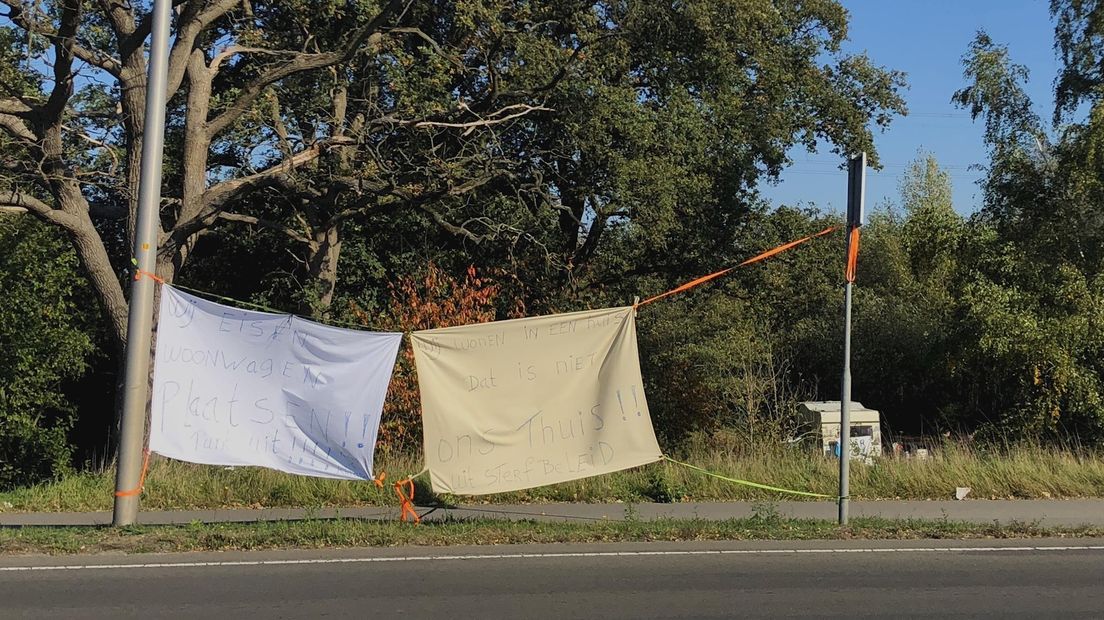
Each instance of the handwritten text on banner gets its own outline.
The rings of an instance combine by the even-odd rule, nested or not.
[[[355,331],[318,324],[298,317],[242,310],[218,304],[163,286],[158,327],[152,405],[150,450],[178,460],[217,465],[257,465],[297,474],[344,479],[372,479],[374,448],[383,404],[402,334]]]
[[[661,459],[644,395],[640,371],[633,308],[623,307],[415,332],[412,336],[422,402],[426,461],[434,491],[476,495],[522,489],[582,478],[645,464]]]

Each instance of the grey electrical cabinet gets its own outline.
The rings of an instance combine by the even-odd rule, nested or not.
[[[812,427],[812,433],[817,439],[817,449],[827,455],[837,457],[840,453],[839,447],[840,429],[840,401],[810,401],[802,403],[799,407],[800,422],[806,427]],[[850,459],[870,462],[882,453],[880,423],[880,412],[866,408],[860,403],[852,401],[849,411],[850,415]]]

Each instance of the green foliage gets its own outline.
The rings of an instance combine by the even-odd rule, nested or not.
[[[1099,284],[1091,287],[1076,270],[1067,268],[1056,274],[1052,300],[1042,301],[1030,292],[981,280],[966,288],[964,296],[966,334],[976,335],[976,348],[967,348],[956,375],[965,381],[978,400],[976,404],[993,416],[984,431],[1004,441],[1014,441],[1025,436],[1078,440],[1093,444],[1104,437],[1104,385],[1101,381],[1100,361],[1104,346],[1101,336],[1100,319],[1104,301]]]
[[[1101,87],[1104,83],[1104,50],[1100,47],[1104,38],[1104,6],[1097,0],[1050,0],[1050,10],[1055,22],[1055,48],[1062,63],[1055,85],[1055,105],[1054,120],[1058,122],[1074,112],[1082,102],[1089,102],[1095,107],[1101,96]]]
[[[0,488],[9,488],[55,477],[70,470],[71,448],[67,435],[78,412],[65,397],[64,384],[80,377],[88,366],[88,359],[92,347],[86,310],[81,309],[79,299],[88,293],[81,278],[76,275],[76,256],[52,229],[26,215],[0,214],[0,337],[0,432]]]
[[[775,349],[777,338],[766,326],[763,315],[730,289],[665,300],[640,308],[639,322],[642,365],[650,411],[657,430],[668,446],[677,446],[695,432],[717,432],[723,429],[738,429],[747,437],[773,442],[790,438],[797,400],[788,363]]]
[[[627,263],[638,273],[675,280],[715,264],[757,205],[756,186],[784,169],[789,148],[827,143],[835,152],[874,151],[871,127],[883,127],[902,110],[902,75],[842,51],[848,16],[837,2],[754,1],[734,5],[708,0],[677,4],[650,1],[624,4],[468,0],[415,3],[403,17],[409,28],[382,38],[379,49],[367,45],[355,60],[333,71],[303,74],[281,81],[239,131],[261,135],[277,116],[290,140],[311,144],[336,131],[356,140],[295,171],[293,182],[231,207],[310,236],[331,227],[341,239],[341,275],[332,301],[311,256],[319,244],[276,238],[301,264],[281,260],[288,272],[274,288],[291,289],[311,314],[341,313],[341,304],[359,296],[365,283],[385,286],[379,275],[400,244],[414,237],[420,250],[473,256],[480,266],[506,269],[526,281],[515,290],[532,307],[590,303]],[[262,27],[250,35],[271,48],[299,48],[342,37],[348,23],[376,9],[326,2],[303,16],[301,2],[280,2],[256,10]],[[227,73],[235,80],[258,60],[235,58]],[[516,112],[538,108],[507,123],[492,120],[504,109]],[[484,119],[489,125],[451,130],[447,123]],[[349,98],[338,116],[334,98],[339,91]],[[271,141],[264,151],[275,157],[283,146]],[[358,255],[351,271],[344,264],[351,251]],[[379,256],[376,266],[358,259]]]
[[[959,396],[950,390],[951,348],[959,336],[955,316],[957,304],[957,283],[960,276],[959,250],[966,223],[952,208],[950,180],[931,155],[921,155],[906,171],[901,184],[901,210],[891,209],[875,213],[863,233],[860,266],[863,277],[856,293],[854,343],[855,389],[864,404],[885,410],[891,430],[915,433],[953,426],[963,420],[948,420],[947,410]]]
[[[0,79],[12,93],[21,95],[35,93],[40,89],[41,85],[38,75],[32,72],[21,70],[20,64],[25,68],[27,63],[26,57],[27,49],[24,41],[20,40],[18,32],[12,28],[5,26],[0,26]]]
[[[198,245],[184,278],[210,282],[224,293],[264,298],[268,304],[339,318],[352,302],[378,316],[389,301],[382,293],[393,283],[435,261],[452,274],[474,264],[500,282],[499,317],[521,304],[530,314],[624,302],[641,292],[660,290],[825,226],[819,215],[787,209],[771,215],[755,194],[758,184],[781,173],[791,147],[828,143],[834,152],[874,151],[872,130],[904,110],[901,75],[842,51],[848,16],[838,2],[750,1],[739,6],[708,0],[676,4],[649,1],[625,4],[495,2],[468,0],[413,5],[407,18],[427,36],[387,36],[381,54],[367,48],[350,67],[283,80],[273,94],[288,132],[309,142],[333,117],[333,92],[346,88],[350,98],[345,117],[367,119],[357,146],[344,147],[295,172],[295,181],[233,208],[299,230],[309,236],[342,214],[339,280],[330,306],[313,286],[308,244],[290,242],[278,228],[219,228]],[[685,370],[683,385],[649,385],[663,432],[672,441],[693,428],[776,426],[771,436],[785,435],[783,420],[802,381],[787,378],[794,339],[779,335],[797,322],[827,360],[822,328],[836,311],[834,254],[820,241],[769,268],[756,267],[724,284],[727,298],[700,296],[643,312],[642,333],[648,368]],[[507,105],[549,108],[492,127],[460,132],[412,127],[399,120],[448,120],[462,105],[485,115]],[[309,29],[256,33],[272,46],[302,46],[301,36],[338,37],[328,3],[311,16]],[[455,187],[490,174],[492,179],[471,194],[423,199],[442,183]],[[228,256],[239,257],[253,281],[218,281]],[[296,10],[278,3],[265,9],[270,24],[293,19]],[[274,109],[257,110],[259,123]]]
[[[662,274],[671,284],[717,265],[719,257],[729,257],[743,229],[759,207],[754,189],[759,183],[778,174],[788,161],[786,151],[799,144],[811,149],[821,139],[836,152],[875,151],[868,125],[881,126],[904,107],[898,93],[901,75],[875,67],[865,57],[842,54],[839,46],[846,34],[847,13],[836,2],[750,2],[735,4],[702,0],[687,3],[639,2],[610,6],[587,34],[595,42],[585,48],[572,76],[551,93],[547,104],[559,113],[536,119],[542,151],[547,151],[545,178],[552,179],[560,207],[558,237],[549,241],[583,285],[614,279],[624,260],[636,273]],[[587,265],[606,250],[618,253],[611,265],[599,260],[588,274]]]
[[[1026,436],[1096,443],[1104,440],[1104,384],[1101,380],[1101,279],[1104,274],[1104,217],[1101,213],[1102,166],[1098,146],[1104,138],[1104,112],[1092,87],[1099,79],[1098,3],[1055,0],[1051,7],[1057,18],[1056,45],[1066,65],[1056,84],[1057,120],[1084,102],[1090,105],[1086,120],[1066,125],[1054,140],[1047,136],[1023,89],[1027,71],[1011,62],[1008,51],[980,32],[964,61],[968,85],[954,99],[984,121],[991,162],[983,186],[986,206],[971,224],[963,245],[959,279],[960,325],[953,375],[962,398],[956,416],[979,424],[984,435],[1006,440]]]

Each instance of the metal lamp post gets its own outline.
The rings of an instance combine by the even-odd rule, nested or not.
[[[849,516],[849,481],[850,441],[851,374],[850,363],[852,287],[855,267],[854,262],[857,255],[858,232],[863,223],[864,207],[866,154],[862,153],[849,160],[848,172],[847,225],[847,265],[844,289],[844,324],[843,367],[840,405],[839,478],[838,520],[840,525],[847,525]]]
[[[153,305],[156,284],[150,277],[138,277],[131,282],[128,319],[125,380],[116,479],[116,493],[113,515],[113,526],[132,525],[137,519],[149,383],[149,368],[151,348]],[[133,253],[139,272],[156,273],[158,221],[161,186],[166,97],[171,0],[154,0],[153,11],[141,163],[137,217]]]

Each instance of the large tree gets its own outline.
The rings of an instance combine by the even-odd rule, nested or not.
[[[873,151],[872,130],[903,110],[900,75],[874,66],[865,56],[843,53],[848,14],[836,3],[751,0],[737,3],[700,0],[686,3],[473,2],[421,3],[412,8],[406,29],[420,35],[393,40],[380,61],[368,68],[302,80],[301,93],[348,93],[343,118],[426,119],[403,127],[370,123],[351,124],[344,130],[358,145],[336,153],[337,168],[323,157],[299,169],[294,182],[275,198],[223,217],[279,230],[301,249],[307,279],[321,278],[316,307],[328,307],[336,286],[336,245],[311,241],[322,230],[335,241],[345,221],[406,207],[422,213],[427,224],[453,236],[454,248],[524,274],[533,297],[543,300],[565,287],[577,291],[626,282],[625,275],[657,274],[677,278],[746,250],[732,245],[756,205],[756,186],[784,169],[791,147],[828,143],[835,152]],[[329,97],[290,96],[285,115],[313,129],[332,117]],[[433,124],[426,115],[459,103],[478,113],[483,123]],[[329,257],[318,257],[311,247],[329,247]]]
[[[683,3],[472,0],[391,2],[182,0],[174,2],[173,41],[169,66],[169,111],[158,274],[171,282],[215,222],[264,226],[279,232],[302,259],[322,309],[333,300],[344,222],[411,206],[460,245],[504,241],[489,253],[534,249],[553,276],[535,286],[617,281],[622,263],[641,273],[696,269],[727,247],[755,200],[755,186],[783,170],[790,147],[828,142],[836,152],[873,151],[871,128],[903,110],[900,76],[843,51],[848,14],[833,0],[697,0]],[[20,33],[5,40],[5,64],[0,91],[0,123],[5,141],[3,205],[28,211],[68,232],[121,344],[125,337],[126,298],[119,280],[128,243],[132,235],[142,134],[149,13],[142,4],[4,1],[10,28]],[[600,274],[586,270],[605,245],[619,249]]]
[[[874,66],[867,57],[843,52],[849,15],[837,2],[699,0],[677,3],[643,0],[599,4],[576,21],[585,38],[550,19],[549,34],[583,58],[544,102],[557,112],[532,118],[532,135],[541,156],[537,169],[555,198],[556,225],[545,238],[571,281],[583,287],[626,282],[625,276],[658,274],[677,279],[752,249],[738,246],[738,233],[757,207],[757,184],[775,177],[788,165],[791,148],[826,144],[835,153],[874,152],[872,130],[905,109],[898,93],[903,76]],[[603,265],[593,266],[603,247],[615,248]],[[570,43],[577,40],[594,42],[584,48]]]
[[[62,1],[47,4],[4,0],[10,25],[22,32],[19,37],[7,37],[2,73],[23,76],[18,84],[7,78],[0,86],[0,122],[6,146],[0,204],[8,209],[24,209],[64,230],[72,241],[108,317],[117,344],[125,342],[127,302],[118,275],[127,265],[112,265],[109,246],[125,246],[133,239],[146,93],[146,46],[151,24],[151,14],[139,3]],[[257,10],[243,0],[186,0],[174,2],[172,43],[168,67],[169,135],[166,156],[166,177],[159,229],[158,275],[170,282],[184,264],[198,240],[228,206],[254,190],[277,182],[291,171],[343,145],[339,135],[284,151],[272,147],[276,138],[258,128],[253,116],[277,93],[273,87],[286,79],[339,66],[360,53],[378,53],[410,5],[398,0],[377,4],[274,3]],[[271,39],[287,44],[288,15],[325,12],[341,36],[317,38],[302,28],[297,46],[269,44]],[[23,66],[11,66],[21,53]]]

